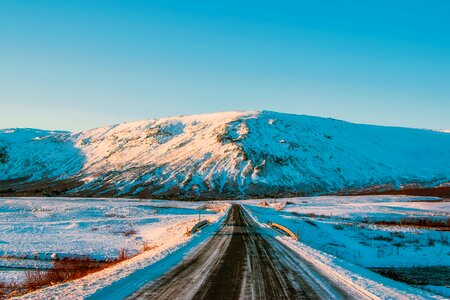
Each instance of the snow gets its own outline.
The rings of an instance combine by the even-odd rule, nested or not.
[[[138,269],[119,279],[114,281],[100,289],[96,289],[95,293],[89,295],[87,299],[93,300],[99,299],[123,299],[130,295],[144,285],[160,276],[171,269],[173,267],[181,263],[185,256],[189,254],[194,248],[199,247],[213,234],[218,231],[219,226],[223,223],[226,213],[220,215],[216,215],[213,220],[213,223],[201,229],[200,233],[193,236],[184,243],[172,248],[170,253],[165,253],[157,260],[153,260],[151,264],[147,264],[145,267]]]
[[[328,257],[334,257],[342,265],[357,266],[362,267],[363,273],[372,276],[366,268],[412,267],[429,266],[450,266],[450,232],[407,226],[390,226],[376,225],[374,221],[381,221],[400,220],[405,217],[428,218],[447,220],[450,216],[450,202],[438,198],[426,197],[386,196],[354,196],[350,197],[328,196],[316,197],[277,199],[264,199],[239,202],[245,204],[245,208],[262,224],[267,224],[272,221],[299,233],[301,246],[294,246],[303,249],[308,246],[309,251],[317,251]],[[268,206],[262,206],[262,202],[266,202]]]
[[[338,284],[348,287],[349,290],[354,289],[358,290],[373,299],[444,299],[444,298],[421,290],[393,280],[388,279],[370,271],[352,264],[346,261],[316,250],[303,244],[300,242],[294,241],[279,237],[278,239],[302,257],[313,264],[317,268],[327,275],[331,279]]]
[[[214,232],[221,223],[228,210],[229,205],[219,204],[221,212],[207,216],[211,223],[203,229],[199,233],[189,237],[185,235],[186,227],[191,228],[195,225],[198,220],[198,216],[191,216],[180,222],[173,222],[169,224],[161,224],[154,227],[154,230],[144,229],[145,236],[153,241],[156,247],[111,267],[89,275],[80,279],[69,282],[48,287],[16,298],[19,299],[64,299],[69,295],[74,298],[79,299],[87,298],[94,299],[122,299],[150,280],[162,274],[172,266],[180,262],[189,251],[203,242],[208,236]],[[165,205],[170,204],[166,202]]]
[[[320,250],[312,248],[301,240],[297,241],[291,238],[282,235],[269,227],[266,220],[267,214],[256,211],[254,205],[244,204],[246,210],[263,229],[266,234],[274,236],[279,241],[310,263],[330,280],[340,286],[345,287],[348,292],[355,290],[365,295],[370,299],[445,299],[439,296],[381,276],[369,270],[356,265],[350,262]],[[285,221],[284,225],[289,225]]]
[[[434,230],[409,226],[387,226],[374,224],[378,221],[400,220],[406,217],[429,218],[444,220],[450,218],[450,202],[436,202],[437,198],[432,198],[397,196],[359,196],[347,197],[325,196],[321,197],[278,199],[276,204],[271,203],[267,208],[259,205],[263,200],[247,202],[255,205],[248,208],[253,214],[257,215],[260,221],[266,223],[272,221],[288,227],[295,232],[299,232],[302,242],[315,248],[343,258],[356,264],[367,267],[450,266],[450,232]],[[266,202],[274,201],[267,198]],[[274,209],[281,207],[281,211]]]
[[[24,181],[67,179],[82,183],[82,187],[72,187],[66,193],[70,195],[103,195],[147,197],[186,197],[195,198],[199,196],[216,197],[257,197],[266,194],[317,194],[364,189],[372,187],[399,188],[414,184],[427,187],[450,182],[450,135],[438,131],[354,124],[338,120],[300,115],[293,115],[264,111],[245,112],[229,112],[155,119],[126,123],[73,133],[27,129],[7,129],[0,132],[0,180]]]
[[[46,261],[50,261],[56,258],[87,256],[96,259],[115,259],[123,248],[130,256],[140,252],[145,244],[158,247],[178,241],[179,237],[171,232],[176,229],[185,232],[187,228],[197,221],[200,213],[202,218],[216,218],[216,213],[211,210],[204,210],[204,202],[180,202],[149,200],[144,201],[128,199],[85,199],[63,198],[0,198],[0,267],[17,268],[48,268]],[[6,275],[18,275],[18,272],[1,272],[6,279]]]
[[[32,181],[47,179],[65,179],[78,173],[83,166],[83,159],[80,149],[75,148],[70,139],[70,133],[61,131],[51,131],[32,129],[7,129],[0,130],[0,159],[0,175],[0,180],[17,179]],[[6,153],[6,155],[1,155],[2,153]]]
[[[428,286],[424,286],[423,289],[428,290],[432,292],[438,293],[438,294],[442,295],[447,298],[450,298],[450,287],[446,286],[438,286],[426,285]]]
[[[450,202],[438,198],[397,196],[356,196],[350,197],[322,196],[316,197],[277,199],[263,199],[217,202],[185,202],[158,200],[63,198],[0,198],[0,262],[2,267],[49,268],[53,255],[87,255],[97,258],[115,258],[120,248],[124,248],[130,253],[138,253],[137,256],[106,269],[74,281],[53,286],[22,296],[21,299],[62,299],[68,294],[78,298],[101,299],[108,295],[115,299],[123,298],[182,261],[191,250],[201,245],[220,225],[231,203],[241,203],[266,234],[271,235],[314,266],[335,283],[366,294],[371,298],[440,299],[433,292],[446,296],[446,287],[426,285],[422,290],[388,279],[370,271],[365,267],[449,266],[450,246],[448,242],[450,232],[402,226],[378,226],[371,221],[397,219],[407,216],[435,218],[448,218],[450,214]],[[269,220],[283,225],[300,234],[300,240],[296,241],[268,227]],[[198,211],[212,223],[193,236],[187,237],[184,232],[198,223]],[[21,276],[19,271],[4,272],[0,271],[0,280],[18,280]],[[140,251],[145,241],[154,247],[144,252]],[[137,232],[133,235],[125,236],[123,232],[133,229]],[[400,242],[404,244],[398,249],[393,245]],[[264,201],[269,206],[261,206]]]

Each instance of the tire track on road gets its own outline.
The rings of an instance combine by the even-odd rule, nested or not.
[[[265,299],[350,299],[354,296],[328,280],[324,275],[317,272],[297,255],[274,238],[264,233],[240,205],[234,204],[220,230],[201,246],[193,251],[183,262],[156,280],[145,285],[128,299]]]

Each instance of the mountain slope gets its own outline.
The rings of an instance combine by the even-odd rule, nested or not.
[[[399,189],[407,185],[429,187],[450,182],[450,134],[435,131],[354,124],[338,120],[300,115],[293,115],[264,111],[256,112],[231,112],[157,119],[127,123],[74,133],[20,129],[0,131],[0,191],[7,194],[25,194],[42,193],[91,196],[117,196],[187,198],[227,198],[258,197],[272,195],[303,195],[345,192],[368,189]]]

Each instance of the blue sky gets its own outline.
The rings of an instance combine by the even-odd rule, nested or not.
[[[406,1],[183,1],[52,1],[0,1],[0,128],[13,127],[77,130],[141,119],[222,111],[263,109],[336,118],[354,122],[425,128],[450,128],[450,0]]]

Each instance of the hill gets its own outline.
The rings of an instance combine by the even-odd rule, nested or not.
[[[337,193],[375,192],[408,188],[444,186],[450,181],[450,134],[428,130],[355,124],[334,119],[278,113],[267,111],[230,112],[156,119],[119,124],[75,133],[29,129],[10,129],[0,130],[0,195],[43,195],[98,196],[189,199],[206,198],[243,198],[273,196],[310,195]]]

